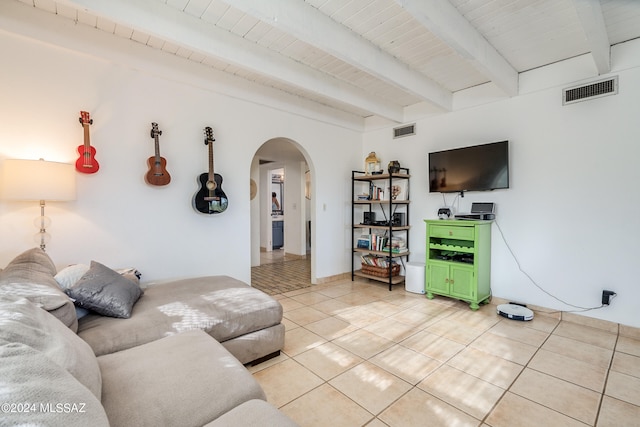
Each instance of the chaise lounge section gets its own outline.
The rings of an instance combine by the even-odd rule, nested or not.
[[[133,308],[130,319],[123,319],[104,316],[93,313],[78,320],[78,335],[90,345],[97,356],[113,353],[168,336],[191,330],[203,330],[223,345],[244,365],[266,357],[277,355],[284,345],[284,327],[281,322],[283,314],[281,305],[276,300],[238,280],[225,276],[210,276],[179,280],[150,286]]]
[[[14,425],[83,426],[252,426],[273,425],[293,427],[297,424],[266,402],[264,392],[242,363],[249,360],[279,351],[281,347],[279,333],[282,308],[276,301],[241,282],[221,276],[185,280],[149,287],[132,308],[129,318],[114,318],[91,314],[77,321],[73,304],[69,305],[69,298],[57,286],[55,265],[41,249],[33,249],[18,256],[0,274],[0,383],[0,400],[3,404],[2,422]]]

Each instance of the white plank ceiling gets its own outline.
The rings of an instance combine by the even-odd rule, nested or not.
[[[636,0],[108,0],[14,0],[100,30],[167,53],[178,56],[327,107],[361,117],[377,116],[397,122],[403,122],[406,107],[422,103],[441,111],[452,110],[452,97],[455,92],[487,83],[494,85],[507,96],[518,95],[518,77],[520,73],[580,55],[590,54],[598,74],[610,72],[610,46],[640,37],[640,1]]]

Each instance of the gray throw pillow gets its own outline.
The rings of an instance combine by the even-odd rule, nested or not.
[[[130,318],[133,306],[143,293],[140,287],[113,270],[95,261],[91,261],[90,269],[72,286],[65,291],[70,298],[74,299],[76,306],[90,310],[105,316],[121,318]]]

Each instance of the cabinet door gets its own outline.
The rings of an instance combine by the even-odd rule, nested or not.
[[[450,295],[467,299],[476,299],[476,283],[472,266],[460,265],[452,265],[450,269],[449,286],[450,284]]]
[[[449,292],[449,269],[448,265],[444,264],[434,263],[428,263],[427,268],[427,282],[426,289],[434,292],[448,294]]]

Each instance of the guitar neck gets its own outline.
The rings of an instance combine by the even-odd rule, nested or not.
[[[209,145],[209,174],[208,178],[210,182],[214,182],[214,175],[215,177],[214,168],[214,163],[213,144],[213,140],[211,140],[208,145]]]
[[[155,161],[158,162],[160,161],[160,155],[159,142],[159,138],[157,134],[155,136],[154,134],[155,146]]]
[[[89,151],[90,143],[90,139],[89,124],[87,123],[83,123],[84,139],[84,147],[85,151]]]

